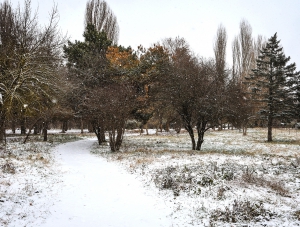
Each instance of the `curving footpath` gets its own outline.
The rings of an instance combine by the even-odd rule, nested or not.
[[[56,153],[59,164],[64,172],[63,175],[63,181],[59,195],[54,200],[54,204],[50,209],[50,214],[42,226],[45,227],[70,227],[68,226],[77,227],[143,227],[172,226],[171,218],[167,216],[171,213],[171,210],[162,200],[157,198],[144,188],[140,182],[124,170],[115,164],[107,162],[105,159],[92,155],[89,151],[95,140],[83,140],[59,145]]]

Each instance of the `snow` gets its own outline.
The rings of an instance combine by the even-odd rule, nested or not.
[[[139,181],[119,167],[100,158],[96,158],[90,154],[89,149],[95,142],[95,140],[83,140],[61,145],[56,149],[60,164],[65,172],[63,179],[63,184],[62,191],[56,200],[58,201],[50,210],[51,215],[43,226],[70,226],[74,227],[79,226],[110,226],[114,227],[139,226],[171,226],[171,221],[167,216],[171,211],[164,202],[147,191]]]
[[[48,130],[48,133],[51,134],[57,134],[61,133],[62,130],[60,129],[52,129]],[[67,130],[67,132],[68,134],[73,133],[71,134],[75,133],[73,134],[77,133],[78,134],[82,131],[79,129],[71,129]],[[18,127],[15,131],[16,136],[17,135],[21,134],[21,131]],[[6,134],[11,135],[9,134],[13,134],[12,130],[11,129],[7,129],[6,132]],[[86,133],[88,132],[88,129],[84,129],[83,132]],[[27,132],[28,134],[28,131]]]
[[[105,146],[96,148],[93,152],[123,166],[130,172],[138,177],[148,187],[155,186],[160,189],[158,195],[164,197],[167,202],[173,199],[173,212],[171,216],[177,226],[242,226],[300,226],[300,219],[294,215],[300,211],[299,182],[300,161],[299,154],[299,132],[294,130],[278,129],[274,130],[274,143],[266,143],[266,129],[249,129],[249,136],[244,136],[236,130],[210,131],[206,134],[202,152],[194,152],[190,150],[190,140],[186,132],[178,135],[173,132],[159,134],[159,136],[151,135],[133,135],[127,133],[124,141],[123,152],[116,154],[111,154],[106,150]],[[233,216],[236,220],[229,223],[225,220]],[[204,178],[211,179],[211,183],[205,184]],[[245,212],[236,212],[236,205]],[[170,186],[163,186],[165,182],[170,182]],[[251,210],[255,211],[253,216],[249,215]],[[199,186],[197,180],[201,182]]]
[[[237,130],[209,131],[205,136],[202,152],[190,151],[190,140],[187,133],[164,132],[157,135],[155,130],[149,130],[150,135],[141,134],[134,131],[126,131],[121,152],[111,153],[107,144],[98,146],[93,134],[84,134],[79,141],[65,143],[57,146],[55,142],[50,143],[34,142],[23,145],[12,140],[8,143],[13,154],[9,157],[0,157],[0,226],[126,226],[256,226],[300,226],[300,179],[300,152],[299,130],[274,129],[274,143],[266,143],[266,129],[248,129],[248,136],[243,136]],[[5,172],[3,168],[6,162],[15,167],[15,174]],[[171,179],[170,187],[163,187],[162,182],[166,179]],[[79,130],[73,130],[70,139],[74,139]],[[223,220],[233,217],[237,219],[236,223]],[[251,216],[247,211],[254,209],[256,213]],[[52,130],[56,135],[59,131]]]
[[[42,222],[49,214],[49,208],[53,203],[53,199],[58,192],[59,187],[53,187],[53,185],[59,185],[61,181],[61,177],[53,164],[54,160],[52,159],[51,150],[52,146],[50,143],[20,144],[18,141],[13,143],[9,143],[7,148],[11,153],[11,155],[5,155],[1,154],[0,159],[0,226],[39,226]],[[2,168],[6,165],[10,166],[10,168]]]

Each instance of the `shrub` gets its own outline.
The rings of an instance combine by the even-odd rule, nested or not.
[[[261,202],[251,202],[247,200],[244,201],[234,200],[232,207],[225,207],[225,210],[217,209],[212,212],[209,218],[213,221],[218,221],[230,223],[255,221],[256,222],[264,220],[269,220],[272,218],[274,218],[275,214],[265,209],[263,203]]]
[[[16,170],[16,168],[13,163],[12,163],[8,161],[6,161],[6,162],[1,168],[4,173],[6,173],[15,174]]]

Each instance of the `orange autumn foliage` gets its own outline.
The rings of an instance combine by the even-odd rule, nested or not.
[[[138,59],[134,56],[133,52],[129,49],[120,50],[120,48],[115,46],[110,46],[107,51],[106,56],[107,58],[110,62],[112,67],[118,69],[132,69],[138,65],[139,63]]]

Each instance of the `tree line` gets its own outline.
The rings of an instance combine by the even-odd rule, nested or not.
[[[206,130],[217,127],[221,130],[224,123],[243,130],[243,135],[247,134],[247,126],[268,126],[268,141],[272,141],[272,128],[276,123],[289,122],[300,119],[300,73],[296,71],[296,63],[289,63],[290,58],[285,56],[276,33],[266,41],[261,35],[253,39],[251,25],[245,20],[241,20],[239,33],[232,42],[232,67],[226,63],[227,32],[223,25],[219,25],[213,47],[214,58],[200,57],[193,52],[185,39],[180,37],[164,39],[147,48],[140,46],[136,50],[118,44],[119,29],[116,16],[104,0],[91,0],[87,2],[84,22],[85,26],[84,41],[71,42],[59,32],[56,6],[52,10],[48,25],[43,27],[38,24],[37,14],[32,14],[30,1],[26,0],[24,8],[13,8],[10,2],[6,1],[0,4],[0,141],[4,141],[6,128],[20,125],[22,134],[26,132],[25,121],[27,122],[28,136],[32,129],[36,133],[42,132],[46,141],[48,125],[53,120],[64,122],[62,130],[66,131],[66,122],[71,119],[89,124],[89,129],[94,132],[100,144],[106,141],[105,134],[107,132],[111,151],[118,151],[121,146],[127,122],[135,118],[142,127],[155,118],[160,126],[164,120],[167,130],[172,123],[178,132],[183,127],[189,134],[193,150],[201,150]]]

